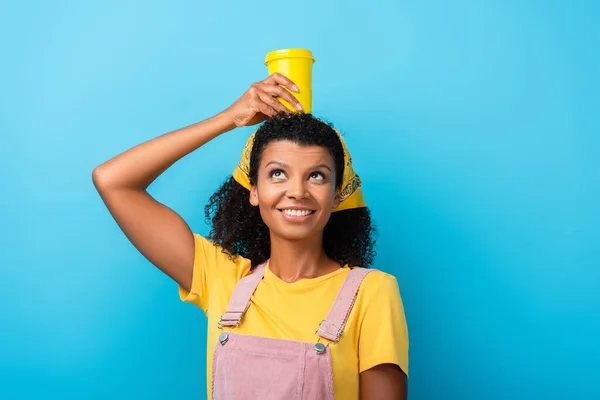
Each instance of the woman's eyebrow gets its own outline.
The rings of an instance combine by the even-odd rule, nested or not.
[[[275,164],[285,168],[286,167],[288,167],[289,166],[285,163],[278,161],[273,160],[273,161],[268,162],[265,166],[265,168],[272,164]],[[309,168],[309,169],[313,169],[322,168],[329,170],[330,172],[332,171],[330,167],[328,165],[324,164],[319,164]]]
[[[274,164],[278,165],[282,167],[288,167],[288,165],[282,162],[278,161],[271,161],[269,162],[264,166],[267,167],[272,164]]]
[[[324,168],[330,171],[331,173],[331,169],[328,165],[324,164],[321,164],[314,166],[309,169],[311,169]]]

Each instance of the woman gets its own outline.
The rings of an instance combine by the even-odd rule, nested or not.
[[[97,167],[93,173],[93,180],[104,202],[126,236],[144,256],[179,284],[181,298],[200,307],[208,317],[208,397],[219,399],[405,399],[407,390],[408,338],[403,309],[396,280],[391,275],[367,268],[374,256],[370,215],[362,199],[360,181],[354,173],[344,142],[332,127],[308,114],[289,112],[276,98],[281,98],[301,110],[300,104],[282,85],[296,92],[295,84],[279,73],[255,84],[226,110],[207,120],[161,136],[132,148]],[[212,197],[205,211],[213,227],[208,238],[193,234],[187,224],[172,210],[153,199],[146,190],[150,183],[175,162],[219,135],[238,127],[265,122],[249,140],[236,171]]]

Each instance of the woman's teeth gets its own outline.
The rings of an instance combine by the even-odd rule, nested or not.
[[[291,210],[285,209],[281,211],[289,216],[306,216],[313,213],[315,211],[309,210]]]

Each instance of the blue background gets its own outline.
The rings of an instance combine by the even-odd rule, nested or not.
[[[113,222],[91,183],[92,168],[116,154],[160,134],[204,119],[224,109],[255,81],[265,78],[264,54],[277,48],[304,47],[314,51],[314,113],[334,123],[345,135],[379,229],[377,267],[398,276],[411,334],[410,399],[600,399],[600,221],[599,54],[598,2],[587,1],[311,1],[286,2],[116,1],[4,2],[0,8],[0,183],[0,399],[125,399],[205,398],[205,320],[201,311],[179,301],[175,284],[140,256]],[[206,234],[202,206],[234,166],[250,128],[227,133],[176,164],[150,187],[151,194],[181,214],[196,232]]]

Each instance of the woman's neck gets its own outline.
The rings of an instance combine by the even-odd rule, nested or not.
[[[311,238],[303,241],[291,241],[271,236],[271,254],[269,264],[270,271],[285,282],[292,283],[301,279],[314,278],[330,273],[340,268],[340,265],[328,257],[323,250],[322,243],[322,237]]]

